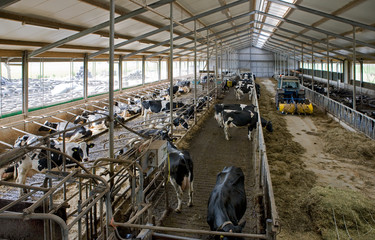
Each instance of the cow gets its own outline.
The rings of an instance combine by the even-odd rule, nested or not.
[[[42,172],[48,168],[47,151],[43,150],[36,150],[31,152],[24,155],[19,162],[17,162],[15,166],[17,170],[17,178],[16,183],[21,184],[25,184],[27,174],[30,170],[34,170],[38,172]],[[88,161],[89,149],[95,146],[93,143],[89,144],[85,142],[78,143],[68,142],[65,145],[65,153],[73,158],[78,161]],[[51,166],[52,168],[61,166],[63,163],[63,155],[55,152],[51,152]],[[62,152],[63,148],[63,144],[56,140],[51,140],[50,145],[51,148]],[[66,164],[71,164],[75,162],[70,159],[66,158]],[[21,192],[22,195],[22,189]]]
[[[181,93],[189,93],[191,89],[190,88],[190,81],[179,81],[178,83],[177,81],[177,86],[179,86],[178,92],[179,91]]]
[[[170,109],[170,101],[162,100],[146,100],[141,103],[142,105],[142,113],[144,116],[144,120],[148,119],[149,112],[150,113],[158,113],[164,111],[169,111]],[[173,102],[173,109],[182,107],[185,105],[181,102]]]
[[[242,96],[247,93],[249,93],[249,99],[250,101],[253,93],[253,85],[251,84],[246,83],[242,83],[235,87],[235,93],[234,91],[237,100],[241,100]]]
[[[255,88],[257,96],[258,101],[260,98],[260,85],[257,83],[255,83]]]
[[[100,121],[96,121],[98,120],[107,116],[108,116],[108,112],[98,110],[100,111],[94,111],[92,112],[88,111],[84,111],[79,117],[78,115],[74,121],[74,124],[90,122],[90,124],[88,125],[90,129],[100,130],[105,129],[109,126],[108,119],[103,119]]]
[[[194,112],[195,110],[194,105],[185,105],[185,106],[178,110],[177,111],[177,116],[173,121],[174,126],[179,126],[180,124],[183,128],[188,129],[189,127],[188,121],[194,116]]]
[[[66,122],[51,122],[47,121],[37,130],[42,131],[47,131],[51,133],[54,133],[66,130],[67,129],[72,128],[78,126],[74,123]],[[92,131],[85,127],[86,126],[82,126],[73,130],[69,131],[65,133],[65,137],[69,138],[70,141],[82,140],[83,139],[92,136]],[[61,134],[57,137],[63,137],[63,134]]]
[[[167,142],[168,162],[167,160],[168,168],[168,179],[176,191],[178,203],[175,212],[180,213],[182,205],[182,196],[183,192],[187,187],[189,196],[188,206],[191,207],[193,204],[193,162],[190,155],[188,151],[184,150],[185,151],[179,150],[168,138]]]
[[[209,197],[207,211],[207,222],[210,227],[211,231],[217,231],[237,233],[241,233],[247,221],[243,221],[240,225],[239,222],[245,213],[247,205],[246,195],[244,185],[244,175],[242,169],[234,166],[226,167],[217,175],[216,183]],[[243,238],[227,237],[219,239],[241,239]]]
[[[235,127],[239,128],[246,127],[248,128],[248,138],[251,142],[251,134],[253,129],[256,129],[258,120],[258,113],[254,111],[223,111],[223,122],[225,138],[229,141],[230,134],[229,133],[229,128],[231,127]]]
[[[224,127],[223,124],[223,111],[226,110],[234,110],[239,111],[243,110],[250,111],[256,111],[256,106],[251,104],[250,105],[242,104],[217,104],[214,106],[215,114],[214,116],[218,123],[220,127]]]

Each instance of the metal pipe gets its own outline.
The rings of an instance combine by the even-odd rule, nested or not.
[[[329,99],[330,95],[330,90],[329,92],[330,86],[329,82],[330,80],[330,70],[329,63],[330,65],[329,49],[329,37],[327,34],[327,96]]]
[[[14,219],[27,220],[31,220],[35,219],[40,220],[46,219],[47,220],[51,220],[55,222],[59,225],[61,229],[62,239],[67,240],[69,239],[69,229],[66,224],[65,221],[56,215],[52,214],[44,213],[33,213],[26,215],[22,213],[1,213],[0,216],[1,219]]]
[[[314,46],[313,41],[311,45],[312,47],[312,91],[314,91],[314,77],[315,73],[314,71],[315,67],[314,52]]]
[[[170,108],[170,133],[172,137],[173,135],[173,30],[174,32],[173,23],[173,4],[171,1],[170,6],[170,57],[169,61],[170,67]]]
[[[353,110],[356,110],[356,35],[355,30],[356,32],[356,28],[354,25],[353,27]]]
[[[207,60],[206,64],[207,76],[206,84],[207,90],[206,89],[208,95],[209,89],[209,56],[210,58],[209,53],[209,45],[210,47],[209,38],[209,30],[207,30]]]
[[[197,42],[196,25],[196,19],[194,22],[194,122],[196,125],[197,121],[197,113],[196,109],[197,103],[197,80],[198,82],[197,73]]]
[[[110,20],[109,18],[110,23],[110,27],[109,50],[109,96],[108,94],[109,100],[108,98],[109,106],[109,142],[109,156],[110,158],[114,158],[114,98],[114,47],[115,17],[115,0],[110,0]],[[110,172],[110,177],[112,177],[114,173],[114,168],[113,164],[110,164],[109,168]],[[110,183],[111,188],[112,188],[114,184],[113,179]]]
[[[121,94],[122,92],[123,85],[122,82],[122,72],[123,66],[122,68],[123,64],[122,65],[123,61],[123,55],[120,55],[119,57],[118,70],[118,74],[119,86],[119,90]]]
[[[218,90],[217,86],[218,82],[217,75],[218,77],[218,53],[217,44],[217,40],[215,40],[215,50],[216,54],[215,67],[215,86],[216,92],[215,90],[216,98],[218,97]]]
[[[233,237],[254,238],[263,239],[267,239],[265,234],[256,234],[240,233],[224,232],[216,231],[212,231],[193,229],[186,229],[168,227],[154,226],[136,224],[132,224],[116,222],[112,222],[112,225],[117,226],[125,227],[129,228],[148,229],[156,231],[176,232],[183,233],[201,234],[206,235],[212,235]]]
[[[26,118],[28,115],[28,104],[29,96],[28,81],[29,77],[28,70],[28,51],[23,51],[22,62],[22,112]]]
[[[302,51],[301,49],[302,53],[302,69],[301,67],[302,71],[301,80],[303,86],[304,80],[304,51],[303,44],[301,44],[301,47]]]
[[[88,71],[89,73],[88,66],[88,54],[86,53],[84,54],[83,65],[83,95],[85,101],[87,101],[88,97]]]

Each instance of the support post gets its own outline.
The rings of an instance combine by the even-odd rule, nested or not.
[[[28,116],[28,100],[29,96],[28,91],[28,82],[29,84],[28,78],[29,80],[28,73],[28,51],[23,51],[22,62],[22,112],[25,118],[26,117]]]
[[[330,63],[329,50],[329,37],[327,34],[327,96],[329,99],[330,95],[330,90],[329,92],[330,86],[330,82],[329,84],[330,78],[330,65],[329,67]]]
[[[118,73],[119,83],[119,91],[121,94],[123,86],[122,85],[122,67],[123,55],[120,55],[119,58],[118,71],[119,75]]]
[[[145,77],[146,77],[145,75],[146,59],[144,55],[142,57],[142,84],[144,87],[145,83]]]
[[[207,76],[206,86],[207,88],[207,95],[209,92],[209,30],[207,30],[207,60],[206,64]]]
[[[170,133],[172,137],[173,135],[173,4],[171,1],[170,6],[170,57],[169,61],[170,67],[169,66],[170,88]]]
[[[158,62],[158,81],[161,81],[161,65],[162,61],[161,63],[161,57],[159,57]]]
[[[315,71],[315,67],[314,52],[314,45],[312,41],[312,91],[314,91],[314,77],[315,73],[314,69]]]
[[[302,68],[301,68],[302,70],[301,81],[302,86],[304,82],[304,53],[303,44],[301,44],[302,58]]]
[[[353,62],[352,60],[353,64],[353,110],[356,110],[356,35],[355,30],[356,32],[356,28],[357,27],[353,26]]]
[[[218,80],[217,75],[218,77],[218,53],[217,44],[217,40],[215,40],[215,50],[216,54],[215,69],[215,87],[216,91],[215,89],[216,99],[218,95],[218,87],[217,89]]]
[[[109,110],[109,158],[114,158],[114,98],[113,100],[114,94],[114,32],[115,0],[110,0],[110,31],[109,46],[110,50],[109,59]],[[111,179],[114,173],[114,168],[113,163],[110,163],[110,175]],[[112,179],[110,183],[111,188],[112,188],[114,184],[113,179]]]
[[[196,26],[196,20],[194,20],[194,109],[195,107],[194,114],[194,119],[195,125],[197,122],[197,113],[196,109],[197,105],[197,80],[198,82],[197,73],[197,43]]]
[[[89,54],[85,53],[84,58],[83,75],[83,88],[84,100],[87,101],[88,97],[88,70],[89,72],[88,67],[88,55]]]

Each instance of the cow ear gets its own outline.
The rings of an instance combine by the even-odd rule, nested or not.
[[[77,152],[79,150],[76,148],[71,149],[75,152]]]

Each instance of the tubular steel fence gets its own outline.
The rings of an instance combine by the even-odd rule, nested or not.
[[[323,95],[313,91],[307,88],[304,88],[306,93],[306,97],[312,101],[313,103],[322,108],[340,120],[344,122],[359,132],[363,133],[371,139],[375,139],[375,120],[372,118],[349,107],[342,104]]]

